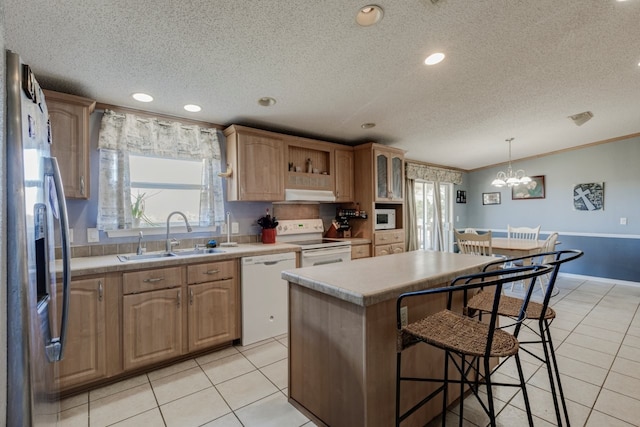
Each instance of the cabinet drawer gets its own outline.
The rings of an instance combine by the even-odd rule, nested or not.
[[[170,268],[164,268],[149,270],[135,272],[123,273],[123,294],[129,294],[154,290],[170,288],[180,286],[182,282],[182,271],[180,267],[174,267]]]
[[[371,255],[370,246],[369,244],[366,244],[362,245],[352,245],[351,250],[351,256],[352,260],[355,259],[370,257]]]
[[[382,231],[378,231],[374,233],[374,245],[400,243],[404,242],[404,229],[395,229],[397,230]]]
[[[214,262],[188,266],[187,273],[187,280],[188,284],[201,283],[214,281],[232,278],[236,276],[236,261],[232,260],[226,261]]]

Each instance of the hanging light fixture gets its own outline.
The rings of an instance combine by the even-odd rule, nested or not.
[[[510,138],[506,139],[509,145],[509,161],[508,165],[507,172],[499,171],[496,177],[491,184],[496,187],[502,187],[506,186],[511,187],[521,184],[526,184],[532,181],[531,178],[526,175],[524,170],[520,169],[514,172],[512,168],[511,161],[511,143],[514,138]]]

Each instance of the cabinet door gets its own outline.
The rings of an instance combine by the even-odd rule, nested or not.
[[[61,389],[102,378],[106,376],[106,335],[105,331],[106,317],[106,304],[104,296],[104,278],[96,278],[92,279],[71,281],[70,308],[68,315],[67,340],[64,352],[64,358],[59,364],[58,376],[56,381]]]
[[[375,150],[375,188],[376,192],[375,197],[375,201],[384,201],[389,199],[389,180],[388,176],[389,168],[389,159],[386,153]]]
[[[336,149],[335,152],[336,176],[336,202],[350,202],[354,200],[354,156],[353,151],[347,150]]]
[[[74,198],[89,199],[89,189],[90,168],[89,149],[89,117],[95,106],[95,101],[75,96],[45,90],[45,95],[51,124],[52,140],[51,150],[52,156],[56,157],[59,163],[66,198]]]
[[[284,200],[284,144],[282,140],[260,135],[248,133],[238,133],[238,148],[239,200],[270,201],[279,201]]]
[[[182,349],[182,288],[168,289],[123,296],[123,359],[124,369],[128,370],[181,355]]]
[[[238,337],[236,333],[237,327],[236,288],[234,279],[218,281],[188,286],[189,297],[188,314],[188,352],[193,351],[232,341]]]
[[[396,155],[392,155],[390,162],[390,171],[389,175],[390,183],[390,187],[391,191],[390,198],[395,201],[403,201],[404,185],[404,162],[403,157]]]
[[[374,247],[374,256],[378,257],[379,256],[389,255],[392,253],[391,250],[391,245],[379,245]]]
[[[371,256],[370,251],[370,246],[369,244],[365,244],[355,245],[352,244],[351,249],[351,256],[352,260],[356,259],[369,257]]]

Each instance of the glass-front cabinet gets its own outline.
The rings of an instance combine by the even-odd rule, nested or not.
[[[404,157],[402,154],[391,151],[377,149],[375,152],[375,181],[376,195],[375,202],[403,201],[403,171]]]

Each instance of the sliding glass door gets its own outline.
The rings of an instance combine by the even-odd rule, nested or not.
[[[436,228],[436,213],[435,209],[436,203],[435,190],[435,186],[433,182],[429,182],[416,180],[415,185],[416,216],[419,248],[430,250],[437,249],[438,231]],[[440,203],[439,210],[439,219],[442,223],[442,235],[443,251],[452,251],[453,247],[453,235],[451,229],[453,210],[452,200],[453,188],[453,184],[445,183],[441,183],[439,194]]]

